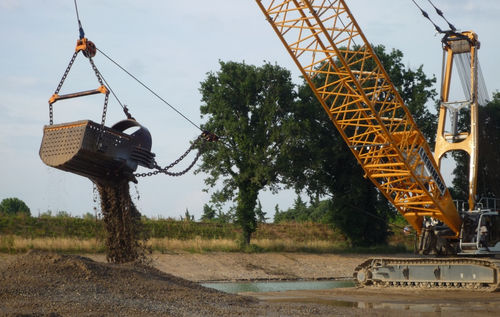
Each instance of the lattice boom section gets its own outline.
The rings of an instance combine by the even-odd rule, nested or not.
[[[432,157],[429,147],[384,69],[357,24],[343,0],[256,0],[263,12],[301,71],[326,111],[368,176],[381,191],[420,233],[423,216],[432,216],[441,220],[458,234],[461,222],[447,190],[442,191],[442,178],[437,171],[435,161],[423,160],[418,150],[426,152],[424,157]]]

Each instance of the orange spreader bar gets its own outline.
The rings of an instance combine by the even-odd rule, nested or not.
[[[461,219],[438,170],[429,147],[400,96],[343,0],[255,0],[300,70],[323,107],[369,178],[384,195],[420,234],[423,216],[431,216],[445,222],[458,236],[461,223]]]

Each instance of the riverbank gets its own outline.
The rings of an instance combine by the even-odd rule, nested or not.
[[[118,314],[124,316],[333,316],[399,316],[403,315],[422,316],[496,316],[500,306],[500,294],[465,291],[394,290],[388,289],[367,290],[352,288],[310,291],[294,291],[261,293],[229,294],[203,287],[198,282],[214,281],[343,279],[351,276],[355,266],[371,255],[308,254],[304,253],[242,253],[236,252],[152,254],[150,267],[140,264],[107,264],[104,255],[66,255],[40,251],[31,251],[22,255],[0,254],[0,316],[114,316]]]
[[[234,281],[257,280],[291,280],[302,279],[313,280],[350,278],[356,266],[369,256],[365,255],[310,254],[304,253],[268,253],[215,252],[200,254],[181,253],[175,254],[152,254],[153,266],[160,270],[191,281],[201,282],[212,281]]]
[[[345,275],[347,271],[336,268],[341,262],[331,263],[324,271],[319,267],[333,260],[331,256],[315,256],[309,259],[307,254],[248,254],[238,253],[153,255],[152,266],[146,266],[139,263],[113,264],[105,263],[102,255],[81,256],[77,255],[65,255],[41,251],[31,251],[22,255],[0,255],[0,316],[116,316],[269,316],[330,316],[351,314],[352,309],[343,307],[333,308],[323,304],[283,303],[273,303],[259,300],[253,297],[229,294],[204,287],[193,281],[227,279],[233,280],[275,278],[302,278],[334,275],[338,277]]]

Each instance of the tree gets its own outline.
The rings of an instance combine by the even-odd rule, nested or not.
[[[500,186],[498,180],[500,176],[500,157],[496,151],[496,147],[500,142],[500,92],[495,92],[490,102],[485,106],[478,107],[478,125],[479,142],[478,146],[479,150],[477,183],[477,196],[491,198],[500,197]],[[453,182],[452,195],[454,199],[467,201],[468,197],[468,185],[469,155],[462,151],[451,152],[454,159],[455,159],[456,165],[453,171]],[[466,132],[470,119],[468,108],[460,113],[459,124],[459,129]]]
[[[236,223],[242,227],[242,244],[249,244],[251,237],[257,226],[256,209],[258,195],[260,191],[267,188],[275,192],[280,186],[280,171],[287,168],[280,149],[289,139],[284,132],[289,122],[289,114],[295,102],[295,93],[289,70],[267,63],[259,67],[233,62],[221,62],[218,73],[209,73],[200,88],[203,104],[200,108],[201,116],[208,119],[202,128],[221,136],[221,140],[218,144],[208,145],[203,151],[201,164],[197,172],[205,172],[209,176],[204,180],[209,189],[221,184],[222,188],[212,193],[212,201],[236,203],[235,211]]]
[[[304,190],[311,196],[330,196],[332,201],[329,211],[329,221],[346,235],[353,245],[362,246],[386,242],[389,232],[386,219],[394,214],[394,210],[368,179],[364,178],[364,173],[352,155],[349,149],[334,126],[325,114],[308,85],[305,83],[299,87],[298,95],[299,99],[293,115],[296,124],[289,133],[298,136],[283,149],[291,160],[291,166],[286,172],[286,183],[300,192]],[[425,105],[435,97],[436,93],[432,87],[436,78],[427,78],[420,67],[415,71],[404,67],[402,60],[403,54],[397,50],[387,53],[384,46],[376,46],[374,49],[402,97],[407,104],[424,134],[433,142],[435,127],[435,119]]]
[[[497,147],[500,143],[500,92],[493,93],[493,99],[484,107],[479,107],[479,144],[478,175],[478,184],[477,191],[480,198],[482,196],[491,198],[496,197],[500,197],[500,184],[498,180],[500,179],[500,157],[496,151]]]
[[[187,222],[195,221],[194,220],[194,215],[191,215],[188,210],[187,208],[186,208],[184,216],[184,219],[181,215],[181,220],[183,220]]]
[[[275,224],[276,223],[288,221],[286,222],[298,222],[311,221],[310,217],[311,209],[307,205],[302,199],[300,195],[297,196],[292,207],[282,212],[275,214],[274,219]]]
[[[83,219],[88,220],[96,220],[96,215],[92,213],[88,212],[86,212],[82,217]]]
[[[262,209],[262,205],[260,201],[261,200],[257,200],[257,205],[255,211],[255,213],[257,220],[258,223],[266,223],[266,222],[269,218],[265,217],[267,213]]]
[[[56,217],[61,218],[70,218],[71,216],[71,214],[66,211],[61,210],[56,213]]]
[[[213,221],[216,215],[216,211],[214,208],[207,204],[206,203],[203,207],[203,215],[201,216],[201,220],[204,221]]]
[[[284,211],[279,211],[279,208],[274,216],[274,223],[287,222],[304,222],[327,223],[329,219],[328,220],[328,216],[332,207],[330,201],[326,200],[320,201],[319,197],[315,197],[310,203],[308,207],[306,203],[305,203],[299,195],[298,195],[292,207]]]
[[[17,198],[6,198],[1,201],[0,206],[0,213],[4,213],[8,215],[21,214],[23,214],[27,216],[31,216],[31,213],[29,207],[21,200]]]

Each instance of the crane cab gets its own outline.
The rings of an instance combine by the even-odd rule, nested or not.
[[[464,220],[463,227],[461,231],[460,243],[461,255],[489,255],[500,254],[500,216],[498,211],[489,210],[489,209],[484,210],[480,210],[469,211],[463,214]]]

